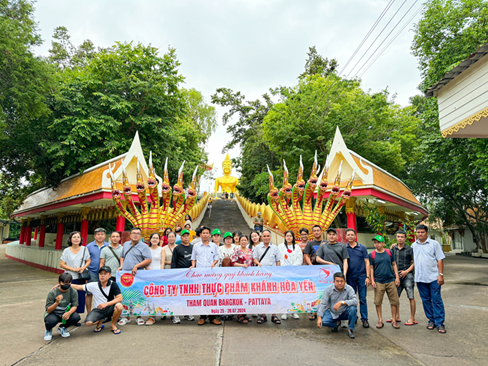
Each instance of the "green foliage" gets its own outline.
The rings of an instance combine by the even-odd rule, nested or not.
[[[305,71],[299,76],[302,78],[313,75],[319,75],[324,77],[328,75],[333,73],[336,69],[338,65],[337,60],[331,59],[330,61],[319,54],[318,53],[315,46],[309,48],[308,57],[306,61],[305,67]]]
[[[389,247],[395,242],[387,234],[386,219],[386,215],[381,213],[378,208],[374,203],[366,202],[362,205],[365,210],[366,214],[365,220],[371,228],[374,233],[382,236],[385,240],[385,247]]]
[[[480,46],[488,41],[488,2],[484,0],[432,0],[427,3],[421,19],[414,28],[415,35],[412,47],[413,54],[418,58],[419,66],[422,73],[423,80],[420,86],[422,91],[439,81],[442,77],[462,60],[466,58]]]
[[[416,96],[411,101],[423,123],[423,138],[419,141],[418,152],[420,157],[409,169],[406,182],[430,211],[430,222],[438,219],[445,225],[464,225],[469,228],[478,247],[487,251],[483,233],[488,232],[488,139],[466,139],[442,138],[439,129],[437,100]],[[433,0],[427,3],[421,19],[415,28],[415,37],[411,48],[418,59],[423,78],[420,88],[424,90],[441,79],[444,75],[462,60],[466,58],[488,39],[488,2],[477,0]]]

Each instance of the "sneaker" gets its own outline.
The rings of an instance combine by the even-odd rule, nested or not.
[[[368,320],[365,320],[361,323],[363,323],[363,328],[369,328],[370,326]]]
[[[45,331],[44,340],[46,341],[50,341],[52,338],[52,330],[47,330]]]
[[[288,315],[287,314],[283,314],[281,317],[282,320],[287,320],[288,319]]]
[[[61,337],[66,338],[70,336],[70,333],[65,329],[67,328],[62,327],[58,327],[58,331],[61,335]]]
[[[192,316],[184,316],[184,319],[188,321],[193,321],[196,319]]]
[[[348,321],[342,320],[341,323],[341,328],[347,328],[348,327],[347,322]]]
[[[172,318],[172,322],[175,324],[180,324],[181,322],[180,318],[178,317],[180,316],[173,316]]]
[[[294,319],[299,319],[300,318],[298,314],[294,313],[290,316]]]
[[[349,338],[354,339],[355,337],[354,331],[350,329],[349,328],[348,333]]]
[[[161,316],[161,320],[165,320],[166,318],[166,316]]]

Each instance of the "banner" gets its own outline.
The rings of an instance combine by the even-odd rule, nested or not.
[[[224,267],[188,269],[139,270],[134,278],[129,272],[117,272],[117,278],[123,297],[123,315],[135,316],[207,315],[297,313],[316,312],[324,289],[333,283],[333,274],[341,270],[338,266],[326,265],[305,266],[249,267]]]

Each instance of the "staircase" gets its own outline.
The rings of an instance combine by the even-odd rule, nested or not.
[[[229,230],[231,232],[240,231],[247,236],[252,231],[247,224],[242,215],[235,201],[215,200],[212,203],[212,208],[210,217],[208,208],[200,225],[208,227],[212,230],[216,228],[220,229],[222,235]]]

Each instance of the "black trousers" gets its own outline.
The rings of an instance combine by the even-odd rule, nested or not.
[[[46,330],[51,330],[57,324],[62,322],[63,318],[53,313],[49,313],[44,319]],[[76,312],[74,312],[69,318],[66,322],[66,324],[62,324],[62,326],[66,328],[70,326],[75,325],[81,320],[80,315]]]

